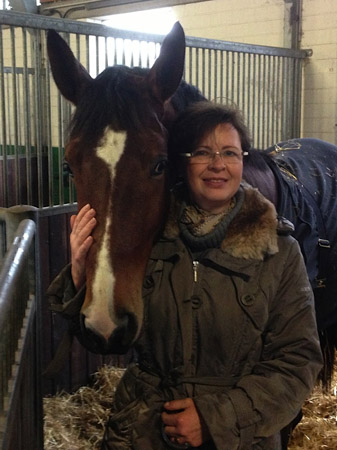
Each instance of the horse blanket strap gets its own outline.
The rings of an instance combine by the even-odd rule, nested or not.
[[[42,375],[46,378],[54,378],[61,370],[64,366],[69,356],[69,352],[70,352],[73,339],[73,334],[68,329],[64,334],[58,346],[54,357],[45,370]]]
[[[326,229],[322,215],[321,211],[318,206],[313,196],[307,187],[302,183],[304,195],[308,202],[314,210],[317,221],[317,226],[319,235],[318,244],[318,273],[316,279],[316,288],[322,288],[326,287],[326,277],[328,261],[329,252],[331,247],[330,242],[327,238],[327,234]]]

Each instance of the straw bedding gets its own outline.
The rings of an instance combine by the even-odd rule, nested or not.
[[[73,394],[62,393],[53,397],[44,398],[44,407],[45,419],[44,423],[45,443],[45,450],[95,450],[100,448],[105,423],[109,415],[110,406],[113,400],[116,385],[124,372],[124,369],[113,367],[103,366],[94,376],[94,382],[92,386],[82,387]],[[335,375],[330,392],[322,395],[322,391],[318,386],[303,407],[304,417],[293,433],[292,439],[288,450],[337,450],[337,403],[336,399],[337,383],[337,375]]]

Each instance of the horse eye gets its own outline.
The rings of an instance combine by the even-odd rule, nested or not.
[[[72,177],[73,177],[73,173],[68,162],[65,159],[63,162],[63,171],[64,175],[68,175]]]
[[[151,171],[151,176],[158,176],[162,174],[165,170],[168,162],[167,159],[161,159],[160,161],[156,162]]]

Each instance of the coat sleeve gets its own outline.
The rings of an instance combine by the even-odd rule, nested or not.
[[[223,394],[206,394],[194,399],[200,413],[207,424],[217,449],[222,449],[225,441],[228,449],[252,448],[253,443],[278,432],[295,418],[305,400],[313,388],[322,365],[322,358],[317,331],[312,290],[309,283],[304,264],[297,242],[294,239],[290,245],[283,269],[279,267],[283,272],[276,296],[270,300],[269,318],[263,335],[264,343],[261,359],[252,369],[250,374],[243,376],[234,388]]]

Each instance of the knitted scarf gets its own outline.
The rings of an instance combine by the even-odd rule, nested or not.
[[[201,251],[206,249],[219,247],[226,233],[226,231],[230,223],[239,211],[243,203],[244,197],[244,191],[241,186],[232,200],[229,206],[223,213],[213,214],[203,210],[195,205],[189,205],[184,201],[182,205],[179,221],[179,226],[182,238],[192,251]]]

